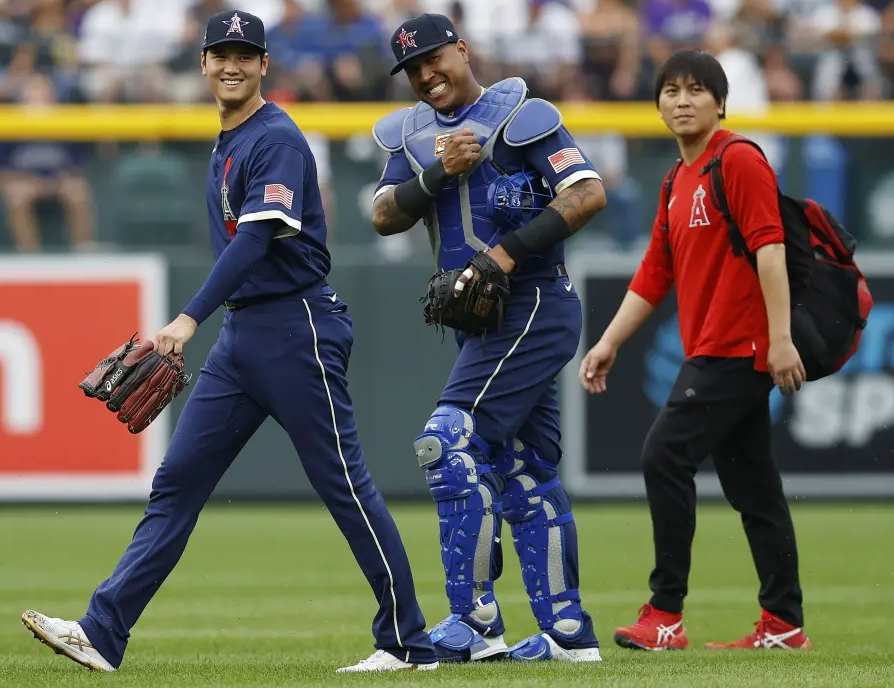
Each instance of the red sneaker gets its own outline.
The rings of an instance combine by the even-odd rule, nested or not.
[[[809,639],[802,628],[793,626],[766,611],[762,610],[760,621],[755,622],[755,630],[750,634],[739,640],[729,643],[707,643],[705,649],[811,649],[811,644]]]
[[[657,651],[662,650],[681,650],[688,646],[689,642],[682,620],[682,614],[669,613],[655,608],[650,604],[646,604],[639,611],[639,618],[637,622],[629,626],[616,629],[614,636],[616,643],[622,647]]]

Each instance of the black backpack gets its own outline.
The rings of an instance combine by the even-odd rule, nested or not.
[[[857,241],[826,208],[812,200],[792,198],[778,191],[779,208],[783,226],[787,269],[790,287],[792,338],[804,364],[808,380],[817,380],[837,372],[856,352],[874,302],[864,276],[853,260]],[[718,143],[709,162],[699,171],[700,176],[710,173],[710,194],[713,203],[726,221],[734,256],[745,256],[757,272],[756,256],[748,250],[746,243],[732,215],[725,195],[721,164],[723,153],[731,144],[744,143],[754,146],[764,155],[759,146],[745,136],[731,135]],[[678,159],[665,178],[665,198],[670,200],[673,181],[683,160]]]

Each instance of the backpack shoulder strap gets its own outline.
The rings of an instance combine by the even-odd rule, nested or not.
[[[661,226],[664,231],[667,231],[669,227],[669,206],[673,184],[675,178],[682,163],[682,158],[678,158],[665,176],[663,183],[664,197],[663,211]]]
[[[716,146],[710,161],[699,171],[702,175],[710,173],[711,177],[709,186],[712,201],[714,205],[721,213],[727,224],[734,255],[738,256],[745,255],[756,270],[756,258],[749,250],[742,234],[732,215],[725,192],[722,170],[722,156],[729,146],[738,143],[746,143],[756,148],[766,160],[766,156],[759,145],[744,136],[732,135],[723,138]]]
[[[665,176],[663,183],[664,202],[660,209],[661,216],[660,223],[660,228],[664,233],[665,246],[668,251],[670,250],[669,233],[669,207],[673,183],[676,176],[682,163],[682,158],[678,158]]]

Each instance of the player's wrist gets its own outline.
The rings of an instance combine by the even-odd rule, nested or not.
[[[616,354],[623,342],[611,332],[606,331],[597,343],[597,344],[601,344],[607,347]]]
[[[507,252],[503,246],[499,244],[488,250],[486,252],[500,267],[506,274],[511,274],[515,269],[517,263]]]
[[[182,311],[176,318],[181,321],[195,329],[198,325],[197,320],[190,315]]]
[[[437,195],[451,178],[445,167],[441,158],[438,158],[435,162],[424,170],[420,175],[420,179],[423,186],[432,198],[436,197]]]
[[[496,248],[500,248],[513,263],[513,270],[524,264],[529,257],[529,253],[526,247],[514,233],[509,233],[503,237]]]

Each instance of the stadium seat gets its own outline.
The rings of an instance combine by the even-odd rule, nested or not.
[[[123,154],[111,171],[109,189],[110,218],[115,236],[109,238],[119,245],[134,247],[187,244],[193,243],[193,221],[195,200],[203,201],[201,182],[196,196],[187,162],[182,155],[168,151],[138,152]]]

